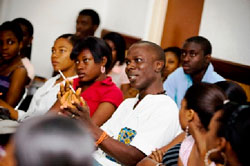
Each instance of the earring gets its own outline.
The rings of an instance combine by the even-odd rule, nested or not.
[[[104,66],[101,66],[101,73],[105,73],[106,69]]]
[[[214,149],[209,150],[205,155],[205,159],[204,160],[205,166],[209,166],[211,164],[208,163],[209,157],[212,153],[219,152],[219,149],[214,148]],[[224,162],[223,166],[226,166],[227,160],[226,156],[224,152],[220,152],[220,153],[223,158]]]
[[[188,137],[189,133],[189,126],[187,125],[185,129],[185,135],[186,133],[185,138]]]

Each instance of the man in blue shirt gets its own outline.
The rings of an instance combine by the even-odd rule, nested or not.
[[[199,36],[195,36],[187,39],[184,43],[182,50],[181,58],[182,62],[182,66],[177,69],[173,73],[169,75],[167,79],[164,83],[164,89],[169,96],[176,102],[180,109],[181,102],[187,89],[194,83],[203,82],[214,83],[225,79],[215,72],[213,67],[211,63],[210,64],[211,59],[212,47],[210,43],[206,38]]]

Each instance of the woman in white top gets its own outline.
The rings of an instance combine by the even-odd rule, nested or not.
[[[130,85],[129,86],[129,81],[125,72],[126,65],[125,62],[125,54],[126,44],[124,38],[119,34],[115,32],[109,32],[111,33],[107,33],[103,38],[107,43],[110,47],[112,51],[112,64],[109,72],[108,75],[112,77],[112,81],[122,90],[123,94],[129,89]]]
[[[55,76],[46,81],[44,85],[37,90],[33,97],[27,112],[25,112],[21,110],[17,110],[17,111],[10,107],[6,106],[10,111],[10,115],[12,119],[15,119],[21,121],[29,117],[45,114],[55,102],[57,99],[57,94],[60,88],[60,83],[64,81],[63,77],[58,74],[58,75]],[[75,42],[74,36],[71,34],[64,34],[56,39],[52,48],[51,63],[52,61],[53,68],[55,72],[61,71],[64,75],[64,76],[70,80],[71,79],[77,77],[75,67],[74,60],[73,62],[70,58],[70,54],[73,48],[73,46]]]

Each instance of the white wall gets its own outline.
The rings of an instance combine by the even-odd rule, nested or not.
[[[148,28],[152,13],[151,6],[153,0],[101,0],[76,0],[72,1],[66,0],[0,0],[0,23],[9,20],[11,20],[17,17],[24,17],[31,21],[34,27],[34,36],[31,60],[35,67],[36,76],[37,75],[49,78],[52,72],[52,66],[50,62],[51,48],[55,39],[60,35],[64,33],[75,33],[75,21],[79,11],[85,8],[91,8],[95,10],[99,13],[101,19],[101,23],[96,33],[96,36],[100,36],[100,31],[104,28],[134,36],[136,36],[145,39],[147,35]]]
[[[250,0],[205,0],[201,24],[200,29],[200,35],[207,37],[211,42],[213,47],[213,51],[212,56],[218,58],[239,63],[244,64],[250,66]]]
[[[0,23],[19,17],[24,17],[30,20],[33,24],[35,29],[31,60],[35,67],[36,75],[43,76],[49,78],[52,72],[52,67],[50,61],[51,48],[55,39],[60,35],[64,33],[75,33],[75,21],[79,11],[85,8],[92,8],[98,12],[101,18],[101,23],[95,35],[100,37],[100,31],[104,28],[134,36],[139,37],[145,40],[150,40],[159,44],[161,39],[162,27],[164,22],[167,0],[80,0],[0,0]],[[200,29],[200,34],[208,38],[211,42],[213,46],[213,56],[219,58],[244,64],[250,65],[250,17],[250,0],[205,0]]]

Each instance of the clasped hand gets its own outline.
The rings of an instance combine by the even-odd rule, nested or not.
[[[60,87],[60,91],[59,91],[57,96],[59,101],[60,101],[61,107],[60,105],[60,110],[59,114],[63,114],[69,117],[80,120],[85,121],[85,122],[90,120],[89,111],[88,105],[87,104],[81,96],[81,88],[78,88],[75,93],[71,90],[70,86],[72,85],[72,81],[70,81],[66,80],[65,85],[61,84]]]

